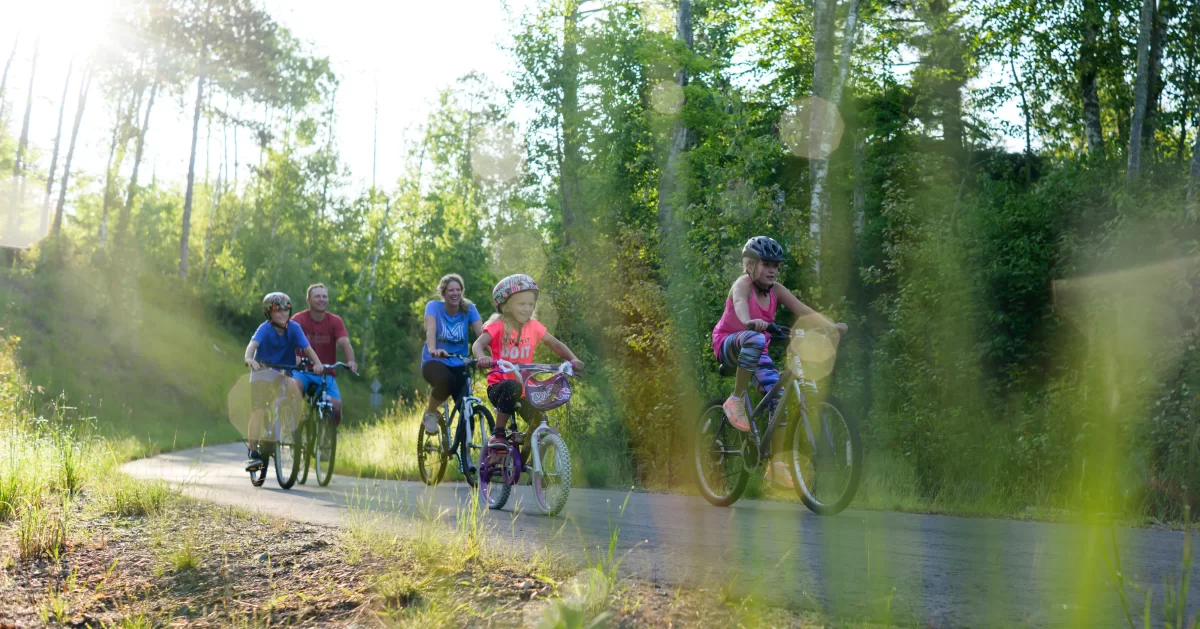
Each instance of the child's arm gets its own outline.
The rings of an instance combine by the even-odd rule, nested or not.
[[[257,370],[261,368],[260,364],[253,358],[259,345],[258,341],[252,340],[248,344],[244,356],[244,362],[253,370]]]
[[[492,358],[485,353],[491,342],[492,338],[490,332],[482,331],[472,345],[471,349],[472,353],[477,360],[480,368],[486,369],[492,366]]]
[[[799,319],[804,320],[805,327],[813,328],[820,327],[836,327],[842,335],[846,333],[848,326],[844,323],[835,324],[819,313],[800,301],[791,291],[781,284],[776,283],[773,287],[780,302]]]
[[[743,276],[735,281],[730,291],[730,295],[733,305],[735,314],[741,323],[749,330],[764,332],[767,328],[767,322],[760,319],[751,319],[749,312],[749,302],[751,291],[751,283],[747,277]]]
[[[313,364],[312,369],[314,373],[319,375],[323,373],[324,367],[322,362],[310,345],[303,349],[305,355]]]
[[[584,365],[565,344],[560,341],[548,332],[542,337],[542,342],[546,344],[557,356],[571,362],[573,368],[577,371],[583,371]]]

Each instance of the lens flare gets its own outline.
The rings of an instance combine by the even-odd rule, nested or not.
[[[657,83],[652,89],[650,96],[650,102],[653,109],[658,113],[664,115],[673,115],[679,113],[684,105],[685,99],[682,87],[676,82],[672,80],[664,80]]]
[[[10,176],[0,182],[0,247],[24,249],[39,241],[47,235],[52,217],[53,207],[44,212],[40,191],[44,194],[44,183],[32,178],[28,179]]]
[[[476,180],[500,183],[510,183],[516,180],[520,174],[525,150],[524,142],[517,134],[516,129],[510,124],[488,124],[481,128],[473,139],[470,152],[472,173]]]
[[[793,155],[809,159],[826,159],[840,144],[844,130],[844,123],[836,105],[822,98],[813,96],[797,100],[783,112],[779,125],[780,139]]]

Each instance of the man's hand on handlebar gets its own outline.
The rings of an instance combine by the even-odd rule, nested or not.
[[[357,362],[352,360],[345,363],[346,367],[353,373],[358,376],[358,371],[357,366]]]

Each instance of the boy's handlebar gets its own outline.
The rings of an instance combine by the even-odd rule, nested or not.
[[[561,365],[551,364],[521,364],[519,365],[503,359],[499,359],[494,362],[498,369],[503,373],[511,373],[521,371],[533,373],[540,373],[555,372],[565,374],[569,377],[575,376],[574,368],[570,361],[564,361]]]

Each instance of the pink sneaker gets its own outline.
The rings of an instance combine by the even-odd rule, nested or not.
[[[496,451],[507,451],[509,448],[508,440],[504,437],[499,435],[493,434],[488,441],[488,449]]]
[[[751,430],[747,411],[744,399],[738,396],[731,396],[723,403],[723,408],[730,424],[739,430],[746,432]]]
[[[766,467],[764,474],[764,478],[768,481],[779,487],[787,489],[794,489],[795,487],[790,471],[785,463],[781,461],[775,461]]]

